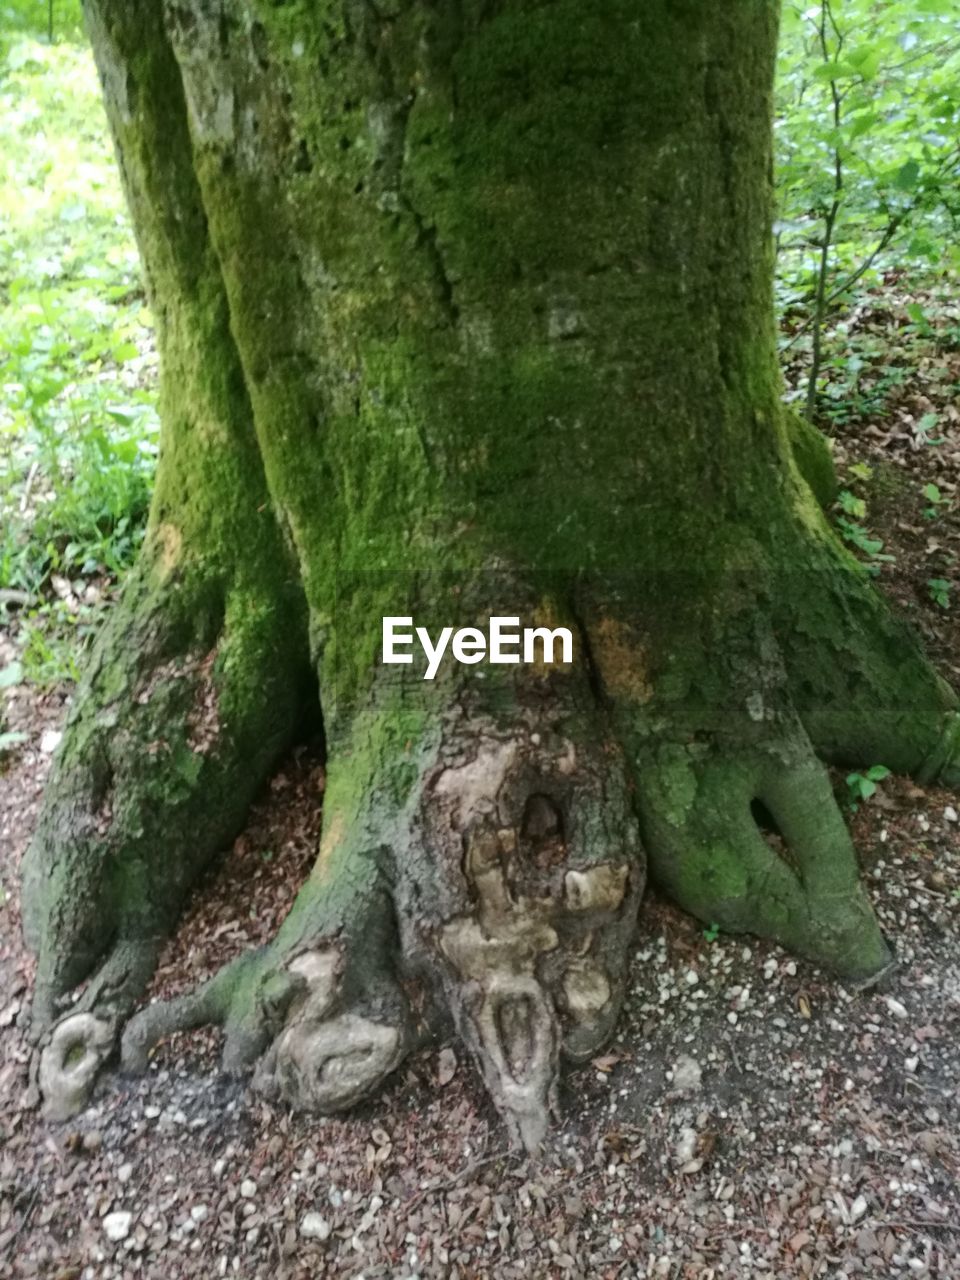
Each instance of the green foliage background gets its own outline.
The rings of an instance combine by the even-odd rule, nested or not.
[[[74,674],[76,652],[141,541],[157,450],[155,363],[150,320],[90,55],[83,42],[79,0],[0,0],[0,623],[12,628],[27,677],[50,683]],[[787,395],[809,403],[820,425],[835,431],[860,414],[879,413],[909,372],[881,342],[857,333],[849,321],[864,298],[900,272],[910,281],[903,322],[913,342],[939,348],[960,341],[960,320],[953,309],[960,243],[960,0],[822,0],[819,4],[785,6],[777,92],[777,300],[781,311]],[[857,518],[844,508],[839,518],[858,530]],[[923,428],[936,440],[936,420]]]
[[[787,6],[783,14],[777,101],[778,280],[782,306],[803,305],[816,269],[822,223],[835,194],[837,157],[841,166],[840,214],[835,239],[837,283],[841,284],[881,242],[891,223],[897,223],[889,256],[935,266],[956,266],[960,259],[957,234],[960,209],[960,7],[956,0],[906,0],[896,3],[837,0],[831,5]],[[826,19],[826,51],[820,43],[820,27]],[[839,101],[839,121],[834,117],[834,90]]]
[[[155,360],[136,251],[125,209],[91,59],[80,35],[78,3],[54,3],[55,41],[47,41],[48,5],[24,2],[3,7],[0,82],[0,496],[0,616],[16,611],[25,669],[35,680],[51,682],[73,674],[77,639],[90,629],[117,576],[131,563],[142,536],[156,454]]]

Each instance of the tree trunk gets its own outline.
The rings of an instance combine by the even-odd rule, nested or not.
[[[272,946],[226,969],[192,997],[140,1011],[123,1034],[124,1061],[136,1066],[163,1033],[209,1019],[227,1024],[227,1065],[257,1064],[257,1082],[300,1105],[336,1110],[366,1094],[449,1013],[515,1135],[534,1147],[543,1135],[560,1053],[583,1059],[611,1032],[623,990],[625,955],[646,873],[703,921],[771,937],[849,978],[869,979],[889,963],[822,760],[950,774],[956,752],[956,700],[829,530],[818,504],[833,475],[823,440],[783,411],[775,352],[770,243],[771,93],[777,14],[773,0],[552,0],[350,0],[312,5],[286,0],[88,0],[87,14],[155,312],[162,357],[163,447],[146,548],[79,690],[26,869],[27,928],[39,952],[36,1026],[47,1028],[68,988],[101,966],[46,1048],[44,1083],[52,1110],[75,1106],[137,999],[192,882],[232,832],[319,688],[329,755],[322,843],[315,868]],[[429,629],[483,623],[494,614],[573,632],[573,661],[442,666],[437,678],[379,660],[382,618],[402,615]],[[753,815],[762,809],[780,839],[766,839]]]

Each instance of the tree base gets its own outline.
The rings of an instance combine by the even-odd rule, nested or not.
[[[509,724],[483,707],[485,689],[447,689],[440,713],[389,696],[353,720],[350,737],[331,762],[325,806],[325,829],[317,864],[272,947],[223,971],[195,995],[145,1009],[130,1021],[123,1038],[123,1063],[142,1068],[156,1040],[176,1029],[216,1020],[226,1027],[225,1063],[234,1070],[256,1065],[254,1084],[296,1106],[323,1111],[343,1110],[374,1090],[412,1048],[453,1025],[474,1051],[492,1095],[516,1139],[533,1148],[541,1142],[553,1103],[559,1056],[580,1060],[593,1053],[612,1031],[624,990],[626,955],[646,874],[623,758],[598,715],[587,684],[568,675],[543,683],[515,705]]]
[[[548,668],[451,668],[432,684],[385,667],[361,706],[341,705],[331,725],[322,841],[314,868],[272,944],[229,965],[195,993],[130,1014],[147,983],[187,878],[164,879],[165,822],[174,835],[243,774],[244,797],[269,760],[268,752],[244,759],[239,731],[211,737],[179,802],[137,826],[129,816],[145,812],[132,770],[98,845],[69,844],[71,874],[44,885],[36,1022],[44,1034],[39,1076],[50,1116],[61,1117],[82,1106],[121,1029],[123,1066],[142,1070],[155,1043],[172,1032],[215,1021],[225,1028],[224,1068],[253,1071],[256,1087],[297,1107],[326,1112],[348,1108],[375,1090],[413,1047],[454,1030],[469,1047],[513,1138],[532,1150],[542,1141],[554,1105],[559,1060],[584,1061],[613,1031],[624,992],[628,949],[648,868],[660,887],[705,923],[771,938],[853,982],[866,983],[888,969],[892,958],[860,883],[855,855],[822,762],[794,706],[795,672],[787,671],[762,608],[724,583],[710,611],[696,605],[637,614],[579,594],[574,626],[582,662]],[[102,964],[60,1022],[49,1000],[78,975],[76,906],[102,901],[105,870],[114,858],[140,868],[117,916],[98,932]],[[32,857],[34,878],[45,856],[60,856],[48,833],[65,829],[61,795],[74,796],[103,740],[73,732]],[[916,768],[949,771],[956,756],[955,717],[944,712],[932,672],[926,726],[914,727]],[[114,715],[128,737],[155,731],[152,702],[170,659],[130,682],[131,694]],[[161,714],[190,734],[200,685],[178,703],[163,694]],[[263,724],[263,699],[247,703],[247,726]],[[220,826],[202,826],[201,867]],[[651,654],[661,655],[662,673],[651,677]],[[95,682],[86,716],[97,716]]]

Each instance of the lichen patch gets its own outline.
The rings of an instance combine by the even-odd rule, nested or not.
[[[628,626],[608,615],[600,619],[590,630],[591,653],[604,684],[615,697],[622,697],[635,702],[646,703],[653,695],[653,689],[648,677],[643,650]]]

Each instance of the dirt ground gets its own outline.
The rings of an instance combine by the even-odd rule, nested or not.
[[[21,1031],[31,969],[19,936],[15,871],[33,821],[50,754],[36,746],[0,779],[0,877],[7,891],[0,972],[0,1275],[57,1277],[568,1276],[960,1276],[960,829],[952,795],[895,780],[854,819],[865,872],[886,931],[895,939],[901,967],[882,991],[858,995],[767,944],[721,936],[711,942],[696,924],[651,895],[645,900],[633,956],[630,992],[617,1039],[592,1063],[564,1079],[563,1112],[539,1164],[512,1155],[470,1065],[442,1047],[409,1061],[379,1102],[340,1121],[290,1115],[216,1074],[215,1036],[178,1037],[159,1051],[146,1078],[103,1077],[90,1108],[73,1123],[50,1126],[27,1103],[27,1048]],[[166,993],[200,979],[227,955],[270,932],[310,861],[319,814],[322,768],[307,748],[287,762],[170,946],[154,987]],[[21,698],[16,715],[39,745],[62,717],[63,698]]]
[[[865,877],[900,964],[881,990],[857,994],[765,942],[716,936],[648,893],[642,908],[626,1005],[617,1037],[600,1057],[564,1079],[561,1116],[535,1164],[506,1149],[504,1132],[467,1060],[443,1045],[407,1061],[379,1101],[340,1120],[292,1115],[217,1074],[215,1033],[177,1037],[159,1049],[145,1078],[105,1074],[87,1111],[68,1125],[48,1125],[30,1105],[24,1026],[32,967],[18,929],[18,865],[31,830],[68,694],[20,688],[5,695],[8,727],[29,734],[0,783],[0,1277],[151,1277],[569,1277],[960,1277],[960,797],[893,778],[852,819]],[[885,425],[859,423],[838,440],[838,460],[871,464],[869,524],[898,558],[881,569],[881,582],[910,614],[951,679],[960,675],[957,605],[945,609],[930,597],[928,579],[951,574],[960,540],[955,501],[960,469],[960,423],[945,410],[946,440],[936,449],[915,446],[925,391],[909,383]],[[162,961],[152,993],[166,995],[195,983],[240,949],[271,935],[310,866],[320,821],[324,773],[317,750],[305,745],[287,760],[262,797],[246,830],[208,879]],[[936,481],[946,501],[933,519],[925,513],[922,485]],[[0,629],[0,666],[13,655]]]

